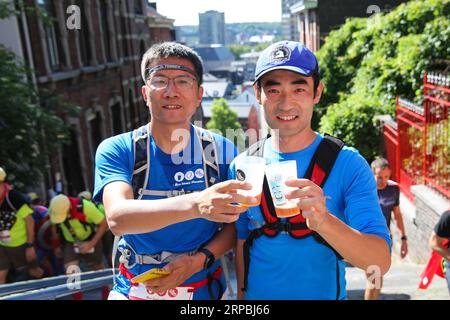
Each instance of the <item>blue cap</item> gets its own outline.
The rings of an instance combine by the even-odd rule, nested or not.
[[[299,42],[289,41],[281,41],[271,45],[262,52],[257,62],[255,72],[255,83],[264,75],[269,72],[275,70],[287,70],[295,72],[305,76],[310,76],[315,72],[319,74],[319,68],[317,60],[313,52],[309,49]]]

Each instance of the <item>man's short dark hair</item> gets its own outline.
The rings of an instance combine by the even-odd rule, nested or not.
[[[158,59],[171,57],[176,58],[186,59],[192,62],[194,66],[195,71],[200,86],[203,81],[203,64],[200,56],[192,49],[186,46],[179,43],[173,42],[165,42],[152,45],[142,57],[141,68],[141,74],[145,83],[146,77],[146,70],[153,61]]]
[[[383,169],[387,168],[389,169],[391,168],[389,162],[384,158],[376,158],[371,164],[371,168],[374,173],[377,168]]]

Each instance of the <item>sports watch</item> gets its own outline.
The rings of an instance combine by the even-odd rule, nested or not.
[[[213,264],[215,262],[215,258],[212,252],[209,250],[205,248],[202,248],[197,251],[205,254],[206,256],[206,258],[204,262],[203,268],[206,269],[210,268]]]

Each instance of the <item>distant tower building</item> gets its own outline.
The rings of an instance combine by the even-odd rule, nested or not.
[[[199,13],[199,36],[200,44],[220,44],[225,45],[225,22],[224,13],[210,10],[204,13]]]
[[[299,0],[281,0],[282,8],[282,35],[284,40],[298,41],[299,37],[299,33],[296,24],[296,18],[291,12],[290,7],[297,3]]]

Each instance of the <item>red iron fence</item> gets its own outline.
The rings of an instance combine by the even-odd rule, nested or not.
[[[450,104],[450,75],[438,73],[425,73],[424,78],[424,99],[422,107],[404,99],[397,98],[396,111],[396,127],[388,123],[384,124],[384,133],[386,149],[386,155],[391,164],[393,173],[392,178],[398,182],[402,192],[412,200],[415,200],[410,187],[417,184],[425,184],[435,189],[446,197],[450,199],[450,165],[449,161],[450,145],[450,125],[448,112]]]

